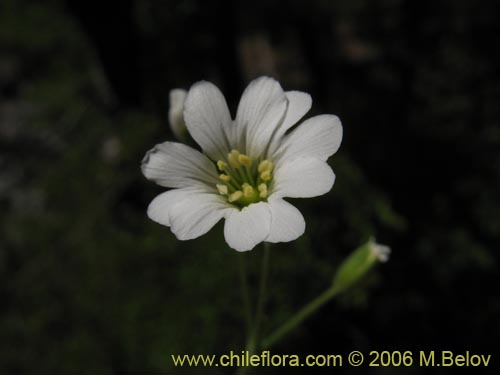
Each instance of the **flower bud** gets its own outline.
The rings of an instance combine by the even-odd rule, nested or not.
[[[184,108],[184,103],[187,95],[187,91],[182,89],[174,89],[170,91],[169,98],[169,110],[168,114],[169,124],[172,131],[175,137],[180,140],[184,140],[186,137],[186,127],[183,114]]]
[[[374,239],[370,239],[367,243],[359,247],[350,254],[339,267],[333,281],[333,285],[337,289],[343,290],[351,286],[365,275],[373,266],[379,262],[386,262],[389,258],[390,248],[376,243]]]

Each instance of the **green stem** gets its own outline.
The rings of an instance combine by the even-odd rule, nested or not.
[[[295,328],[311,315],[322,306],[342,291],[332,286],[317,297],[305,306],[287,321],[271,334],[262,341],[262,348],[268,349],[280,340],[288,333]]]
[[[249,337],[252,327],[251,304],[248,283],[247,271],[246,269],[245,254],[237,254],[238,258],[239,268],[239,275],[243,306],[244,310],[245,317],[246,331],[246,336]]]
[[[269,269],[270,243],[264,243],[263,256],[260,275],[259,292],[254,322],[249,340],[247,344],[247,349],[251,355],[255,352],[258,343],[261,323],[264,309],[265,302],[267,297],[267,284]]]
[[[260,275],[259,292],[255,316],[255,318],[250,326],[250,333],[247,337],[246,349],[251,355],[255,352],[258,343],[260,326],[263,314],[265,302],[267,295],[267,284],[269,269],[270,243],[264,243],[263,256]],[[247,374],[248,367],[240,367],[237,372],[238,375],[242,375]]]

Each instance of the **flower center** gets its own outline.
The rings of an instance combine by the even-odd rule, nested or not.
[[[269,195],[272,179],[273,163],[266,159],[261,161],[250,159],[247,155],[243,154],[238,151],[233,149],[227,156],[226,160],[217,160],[217,167],[220,172],[219,178],[222,182],[216,186],[220,194],[226,196],[228,202],[241,208],[260,201],[265,201]]]

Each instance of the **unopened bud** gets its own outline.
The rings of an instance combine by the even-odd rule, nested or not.
[[[333,283],[334,287],[338,289],[343,290],[351,286],[365,275],[373,266],[379,262],[385,262],[388,260],[390,252],[390,248],[386,246],[378,244],[371,238],[368,242],[354,250],[340,266],[334,278]]]
[[[186,125],[184,119],[183,113],[184,109],[184,103],[187,95],[187,91],[182,89],[174,89],[170,91],[169,98],[169,110],[168,114],[169,124],[172,131],[175,137],[180,140],[184,140],[186,137]]]

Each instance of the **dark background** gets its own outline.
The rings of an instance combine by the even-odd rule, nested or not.
[[[357,287],[329,304],[273,349],[287,354],[346,353],[352,350],[449,350],[493,355],[489,369],[468,370],[475,373],[494,373],[499,360],[500,302],[497,283],[500,239],[500,93],[498,40],[500,24],[494,2],[461,0],[419,1],[386,0],[298,1],[207,1],[195,0],[53,1],[1,0],[0,11],[0,374],[154,374],[233,373],[233,369],[172,369],[170,353],[219,354],[244,349],[242,314],[236,267],[238,254],[224,246],[221,224],[197,241],[178,242],[168,229],[146,218],[147,204],[163,190],[142,178],[139,166],[144,153],[155,144],[172,138],[167,119],[169,90],[206,79],[220,86],[234,112],[245,85],[263,73],[277,78],[285,89],[307,90],[314,99],[311,114],[336,113],[343,121],[344,137],[340,152],[329,159],[338,181],[327,196],[295,201],[307,220],[306,234],[295,242],[274,246],[271,256],[271,280],[264,332],[272,329],[328,286],[340,261],[371,235],[394,250],[390,261],[369,274]],[[445,373],[444,369],[413,368],[400,369],[334,368],[324,373]],[[255,282],[261,249],[245,255]],[[289,369],[258,369],[257,373],[288,373]]]

